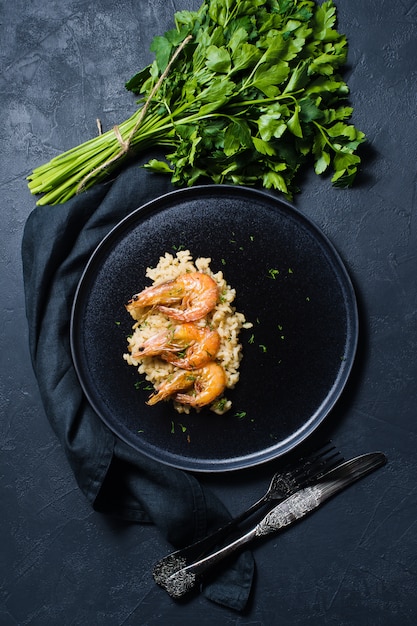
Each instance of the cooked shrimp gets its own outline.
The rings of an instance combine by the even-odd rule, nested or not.
[[[162,400],[166,399],[179,391],[184,391],[193,387],[196,380],[196,374],[185,370],[179,370],[167,377],[167,379],[158,386],[156,393],[152,394],[147,402],[148,405],[153,405]]]
[[[187,404],[193,407],[198,408],[211,403],[224,391],[226,384],[226,375],[223,367],[213,361],[193,373],[185,370],[178,370],[157,388],[157,392],[150,397],[147,404],[152,405],[171,396],[178,402],[182,404]],[[190,393],[177,393],[193,389]]]
[[[211,330],[208,326],[202,327],[198,326],[194,323],[184,323],[162,331],[149,338],[139,348],[138,352],[132,355],[134,359],[141,359],[148,356],[159,356],[163,359],[182,369],[190,370],[202,367],[211,360],[213,360],[219,349],[220,345],[220,334],[215,330]]]
[[[200,272],[190,272],[164,283],[148,287],[141,292],[133,296],[126,306],[129,312],[135,309],[152,306],[156,306],[161,313],[179,322],[191,322],[201,319],[213,309],[218,301],[219,294],[216,282],[207,274]]]
[[[212,361],[198,371],[198,374],[194,383],[194,389],[193,393],[176,393],[175,400],[181,404],[187,404],[195,408],[199,408],[211,403],[222,394],[226,386],[226,376],[224,368],[218,364]]]

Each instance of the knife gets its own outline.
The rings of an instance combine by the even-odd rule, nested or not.
[[[358,456],[340,464],[325,474],[313,485],[301,489],[276,506],[266,515],[250,530],[235,540],[219,550],[175,572],[165,581],[163,586],[170,596],[174,598],[180,598],[196,587],[201,577],[216,566],[223,560],[246,544],[258,537],[264,536],[282,529],[301,519],[348,486],[385,464],[387,460],[386,456],[381,452],[374,452]]]

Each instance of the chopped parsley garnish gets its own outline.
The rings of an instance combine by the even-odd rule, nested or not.
[[[269,277],[275,280],[280,273],[279,269],[271,268],[268,271],[268,273]]]

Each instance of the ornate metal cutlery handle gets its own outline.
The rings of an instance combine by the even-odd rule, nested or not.
[[[257,537],[265,536],[292,524],[320,506],[323,502],[357,480],[386,463],[386,458],[383,453],[377,452],[360,456],[345,462],[325,475],[317,484],[300,490],[276,506],[257,524],[252,529],[224,547],[208,556],[178,570],[166,579],[163,586],[171,597],[178,598],[183,596],[194,587],[199,577],[213,568],[226,558]]]

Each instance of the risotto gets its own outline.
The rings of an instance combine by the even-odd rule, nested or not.
[[[239,379],[239,368],[242,357],[242,346],[239,340],[239,334],[242,328],[249,328],[253,325],[245,320],[245,316],[236,310],[233,304],[236,294],[235,290],[228,285],[221,271],[214,273],[210,268],[211,258],[200,258],[193,259],[190,251],[179,251],[174,255],[167,253],[160,258],[155,268],[146,268],[146,277],[152,281],[152,286],[157,286],[185,275],[197,272],[210,276],[216,283],[218,290],[217,303],[206,315],[194,323],[199,328],[207,328],[217,331],[220,340],[213,357],[214,367],[219,366],[225,371],[224,390],[210,405],[210,409],[221,415],[230,409],[231,403],[225,395],[228,389],[234,388]],[[128,339],[127,352],[122,356],[128,364],[135,367],[157,391],[175,377],[192,376],[193,372],[181,373],[181,368],[158,355],[136,358],[146,342],[152,341],[154,337],[172,333],[173,320],[154,306],[126,307],[134,320],[133,331]],[[180,413],[189,413],[191,409],[188,404],[176,400],[176,395],[172,393],[173,407]]]

